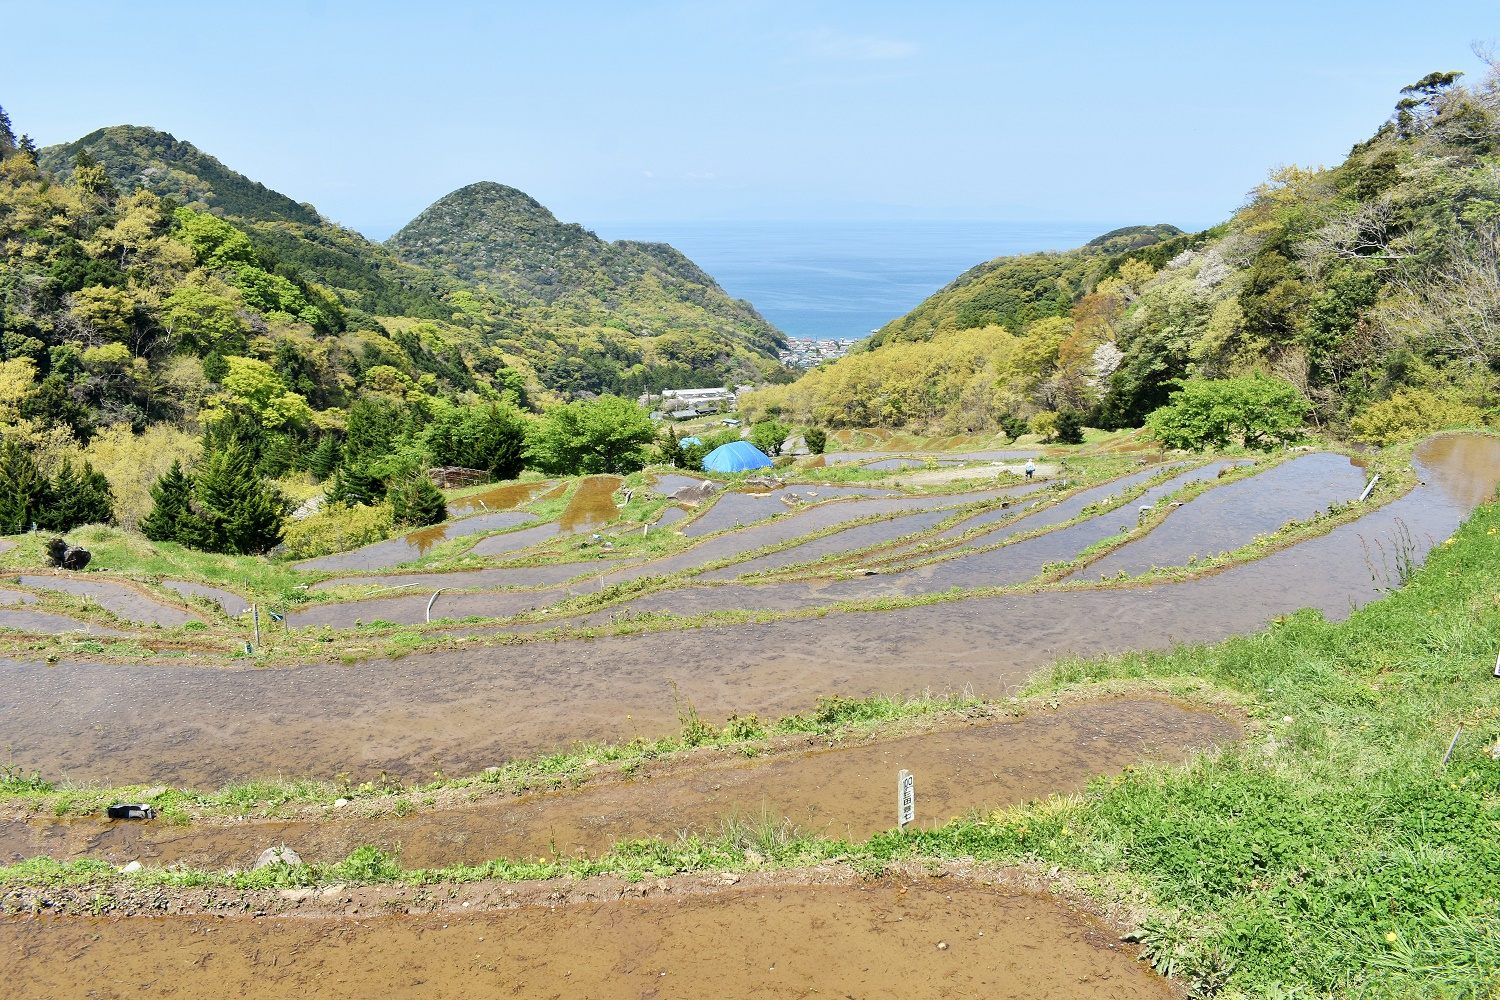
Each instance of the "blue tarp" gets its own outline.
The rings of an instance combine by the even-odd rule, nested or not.
[[[678,443],[680,448],[686,448],[694,445],[698,445],[702,443],[698,437],[691,436],[680,439]]]
[[[773,464],[769,458],[752,444],[742,440],[723,445],[709,453],[703,460],[704,471],[727,472],[738,472],[769,467]]]

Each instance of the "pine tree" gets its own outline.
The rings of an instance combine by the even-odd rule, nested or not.
[[[37,520],[40,509],[45,502],[49,483],[38,469],[30,453],[16,441],[4,440],[0,442],[0,535],[18,534],[30,529]]]
[[[327,434],[319,440],[317,445],[308,457],[308,469],[321,481],[325,480],[334,473],[337,468],[339,460],[339,449],[337,439],[331,434]]]
[[[330,486],[326,493],[327,502],[347,506],[376,504],[386,490],[381,479],[360,468],[345,466],[338,469]]]
[[[182,470],[180,463],[174,461],[173,465],[150,489],[154,507],[140,523],[140,529],[146,537],[155,541],[173,542],[201,548],[207,540],[203,523],[192,507],[194,487],[192,479]]]
[[[88,463],[77,469],[69,459],[64,459],[48,489],[46,503],[38,513],[37,520],[41,527],[57,531],[68,531],[83,524],[105,524],[113,521],[113,492],[107,480]]]
[[[280,542],[288,506],[284,497],[257,473],[248,456],[237,447],[231,445],[210,455],[197,472],[193,495],[209,535],[204,546],[207,550],[239,554],[262,554]]]
[[[81,519],[80,524],[110,524],[114,522],[114,495],[113,490],[107,478],[92,467],[91,463],[85,461],[81,476],[81,498],[77,506]]]
[[[440,490],[434,486],[425,474],[418,474],[392,487],[389,494],[394,520],[398,523],[418,527],[440,523],[446,519],[446,502]]]

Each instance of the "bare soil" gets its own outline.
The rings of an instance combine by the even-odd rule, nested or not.
[[[57,858],[100,857],[122,865],[131,861],[219,869],[248,867],[266,847],[287,843],[306,861],[337,861],[365,843],[396,853],[408,868],[480,863],[499,857],[598,856],[619,840],[687,834],[714,835],[726,818],[788,820],[805,830],[858,841],[893,826],[896,772],[904,767],[918,778],[918,827],[938,826],[971,810],[998,808],[1045,795],[1077,790],[1093,777],[1148,760],[1180,761],[1203,748],[1238,738],[1238,726],[1214,713],[1157,699],[1122,698],[1073,704],[1020,717],[982,718],[898,736],[835,743],[819,737],[787,741],[780,751],[750,759],[731,752],[699,753],[644,766],[631,777],[609,768],[580,788],[519,797],[460,788],[399,799],[416,812],[399,818],[390,796],[342,808],[314,807],[290,821],[219,819],[180,827],[158,822],[113,822],[97,817],[70,819],[16,816],[0,823],[0,859],[11,861],[37,856]]]
[[[1059,901],[959,873],[940,879],[909,873],[864,884],[847,871],[831,866],[794,876],[755,874],[665,880],[633,886],[607,881],[510,887],[483,884],[451,890],[395,888],[244,894],[187,893],[115,903],[123,913],[180,912],[195,916],[0,917],[0,953],[5,956],[8,990],[25,997],[227,996],[270,998],[537,996],[614,998],[838,996],[854,997],[1165,998],[1173,994],[1104,923]],[[97,903],[52,892],[49,902],[84,907]],[[3,901],[11,911],[37,900],[12,895]]]

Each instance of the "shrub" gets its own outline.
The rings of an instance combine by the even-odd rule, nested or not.
[[[283,530],[283,543],[286,556],[295,559],[308,558],[354,548],[389,537],[394,529],[394,517],[389,503],[347,506],[330,502],[315,514],[306,518],[289,520]]]
[[[1351,421],[1350,429],[1357,438],[1385,446],[1398,440],[1411,439],[1444,428],[1481,425],[1485,415],[1478,407],[1447,399],[1429,391],[1404,388],[1398,390],[1387,399],[1371,405]]]
[[[1040,436],[1045,440],[1053,440],[1057,430],[1057,413],[1050,411],[1042,411],[1033,416],[1028,424],[1031,432]]]
[[[827,434],[822,428],[810,427],[804,430],[803,437],[811,454],[823,454],[826,448]]]

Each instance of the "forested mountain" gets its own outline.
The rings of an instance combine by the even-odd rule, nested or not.
[[[1315,422],[1377,441],[1435,427],[1495,420],[1500,399],[1500,82],[1494,74],[1468,88],[1452,73],[1433,73],[1403,90],[1393,116],[1335,168],[1278,170],[1227,222],[1202,233],[1178,235],[1169,226],[1112,234],[1072,253],[1003,258],[976,267],[877,334],[871,349],[756,396],[751,408],[836,425],[868,423],[971,429],[1039,419],[1044,424],[1061,410],[1081,411],[1098,426],[1134,426],[1165,400],[1181,378],[1226,378],[1260,370],[1287,380],[1311,402]]]
[[[1078,298],[1116,270],[1123,255],[1135,250],[1167,244],[1162,252],[1169,254],[1184,234],[1173,225],[1127,227],[1111,231],[1072,251],[1039,253],[997,258],[971,268],[905,315],[886,324],[873,335],[868,345],[873,348],[888,342],[930,339],[936,333],[994,325],[1017,331],[1039,319],[1068,315]]]
[[[0,534],[110,520],[142,527],[151,538],[221,551],[258,552],[278,543],[287,495],[314,495],[328,482],[326,513],[298,522],[303,552],[443,517],[443,498],[420,473],[433,465],[464,465],[505,479],[521,471],[530,444],[553,446],[533,462],[561,470],[569,436],[549,429],[581,422],[629,442],[631,458],[652,438],[652,425],[633,403],[606,395],[589,404],[555,405],[570,397],[785,375],[770,353],[782,338],[749,307],[729,299],[708,276],[668,246],[603,243],[579,228],[563,226],[525,195],[487,184],[523,205],[529,228],[478,212],[472,233],[440,232],[430,212],[407,233],[427,232],[440,249],[474,252],[483,267],[454,266],[445,254],[414,251],[415,261],[324,219],[316,210],[249,180],[187,143],[152,129],[121,126],[38,152],[0,110]]]
[[[667,355],[700,364],[719,352],[727,364],[735,344],[765,355],[784,345],[784,338],[747,303],[731,299],[709,276],[671,246],[623,241],[610,244],[578,224],[561,224],[550,211],[522,191],[492,182],[477,182],[453,192],[428,207],[386,243],[402,258],[481,284],[509,301],[538,306],[559,320],[583,326],[598,326],[644,336],[674,333]]]
[[[447,370],[462,360],[469,374],[449,372],[460,389],[504,371],[539,393],[628,392],[666,383],[698,385],[782,375],[773,357],[781,336],[747,305],[733,302],[703,273],[682,260],[701,281],[683,277],[624,244],[606,245],[577,227],[561,227],[544,208],[517,192],[550,225],[512,233],[508,245],[519,272],[487,271],[480,286],[463,267],[426,267],[427,253],[406,260],[395,246],[382,246],[323,218],[316,210],[250,180],[186,142],[147,127],[119,126],[99,130],[73,143],[43,149],[37,157],[41,172],[71,185],[80,156],[101,169],[110,189],[124,196],[138,191],[227,221],[245,234],[264,269],[325,296],[326,332],[367,331],[375,341],[412,341],[418,354],[445,354]],[[550,298],[532,290],[548,277],[527,269],[525,262],[554,256],[553,230],[573,229],[623,259],[641,260],[627,294],[617,296],[621,310],[594,295],[599,271],[591,266],[553,269]],[[393,364],[415,379],[424,371],[446,378],[432,364]],[[494,233],[487,230],[463,235],[459,243],[480,248]]]

